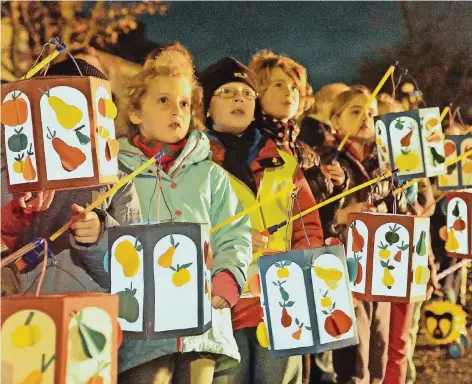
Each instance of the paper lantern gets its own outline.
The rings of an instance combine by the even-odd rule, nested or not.
[[[208,229],[205,225],[190,223],[166,223],[152,224],[145,224],[114,227],[109,229],[109,272],[111,280],[111,292],[120,296],[119,320],[126,339],[161,339],[204,334],[211,326],[211,261],[208,255],[209,246]]]
[[[446,174],[444,143],[440,120],[439,108],[425,108],[396,113],[390,113],[374,117],[376,134],[376,141],[379,157],[380,170],[387,171],[398,169],[398,179],[411,179],[421,177],[429,177]]]
[[[460,161],[447,167],[447,173],[438,177],[438,188],[441,190],[454,190],[468,188],[472,187],[472,155],[471,155]],[[466,135],[454,135],[446,136],[445,141],[445,149],[446,161],[451,160],[472,149],[472,134]]]
[[[425,304],[422,313],[422,326],[428,342],[433,345],[444,345],[452,343],[459,339],[462,334],[467,334],[466,323],[467,316],[466,314],[460,305],[447,301],[434,300]]]
[[[264,320],[269,337],[271,353],[274,358],[296,355],[317,353],[358,344],[357,327],[351,292],[350,291],[343,244],[312,249],[297,250],[260,257],[258,261],[262,292],[261,300],[264,312]]]
[[[5,149],[9,192],[23,192],[50,189],[64,189],[86,187],[117,182],[118,170],[117,155],[119,147],[115,135],[114,119],[116,115],[116,108],[111,99],[110,85],[108,81],[93,77],[79,76],[69,77],[38,77],[2,85],[2,143]]]
[[[428,252],[430,240],[430,223],[429,218],[403,215],[371,213],[349,213],[347,222],[348,227],[346,256],[348,268],[350,273],[351,289],[355,297],[368,301],[381,301],[407,303],[425,300],[427,286],[430,276],[428,265]]]
[[[472,258],[472,189],[471,191],[455,192],[450,192],[446,193],[447,209],[447,239],[445,245],[445,249],[449,257]]]
[[[1,308],[2,338],[2,383],[83,383],[96,382],[112,384],[117,381],[118,297],[99,293],[78,293],[63,295],[25,295],[2,298]]]

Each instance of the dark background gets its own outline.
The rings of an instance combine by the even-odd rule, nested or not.
[[[358,79],[357,68],[360,62],[367,59],[375,59],[378,54],[377,47],[398,44],[405,35],[401,11],[397,3],[393,2],[190,2],[170,2],[168,13],[163,17],[147,15],[141,18],[146,27],[148,37],[155,42],[162,43],[177,40],[186,46],[194,55],[197,69],[201,69],[224,56],[233,56],[247,65],[253,53],[260,49],[271,49],[278,53],[285,53],[306,66],[314,89],[326,83],[338,81],[352,82]]]

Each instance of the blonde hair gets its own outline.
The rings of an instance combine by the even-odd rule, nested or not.
[[[381,115],[392,112],[399,112],[403,111],[403,108],[400,102],[396,100],[388,94],[386,93],[381,93],[377,98],[378,110],[378,114]]]
[[[306,68],[289,57],[282,55],[278,55],[269,50],[262,50],[254,54],[248,66],[249,69],[254,73],[256,81],[256,90],[260,96],[262,98],[269,85],[272,72],[275,68],[279,68],[285,72],[295,83],[299,91],[300,97],[300,103],[297,115],[298,116],[306,110],[313,104],[314,100],[312,96],[313,89],[307,81],[307,75]]]
[[[371,93],[367,87],[361,85],[357,85],[351,87],[347,90],[338,95],[333,104],[331,112],[331,118],[334,116],[339,116],[343,111],[347,104],[353,100],[356,96],[363,95],[370,98]]]
[[[331,83],[333,84],[328,84],[320,88],[314,96],[315,103],[312,109],[313,113],[318,113],[319,111],[316,105],[325,102],[334,102],[337,96],[344,91],[349,90],[349,86],[343,83]]]
[[[196,79],[194,68],[193,58],[189,51],[179,43],[172,43],[153,52],[149,55],[141,71],[129,78],[126,82],[120,99],[117,132],[118,137],[127,137],[130,142],[134,137],[140,133],[140,127],[130,121],[129,115],[134,111],[141,109],[141,103],[147,92],[151,81],[159,77],[167,77],[182,76],[189,80],[191,87],[191,116],[189,128],[189,132],[196,130],[204,130],[203,123],[203,107],[202,102],[203,92]]]

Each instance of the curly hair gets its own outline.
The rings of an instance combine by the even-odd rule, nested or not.
[[[284,55],[279,55],[269,50],[262,50],[255,53],[251,59],[248,68],[255,74],[256,82],[256,90],[260,96],[262,98],[269,85],[272,72],[277,67],[283,70],[295,83],[299,91],[300,97],[300,103],[297,115],[298,116],[311,107],[314,101],[312,94],[313,90],[307,79],[307,73],[306,68],[289,57]]]
[[[203,122],[203,92],[196,78],[195,74],[193,58],[189,51],[179,43],[175,42],[159,48],[149,54],[141,71],[129,78],[126,82],[119,103],[119,114],[117,120],[117,137],[127,137],[130,142],[134,137],[140,133],[140,129],[139,125],[133,124],[130,120],[129,116],[131,112],[141,109],[141,103],[147,92],[151,81],[159,77],[168,77],[181,76],[188,79],[190,83],[192,92],[191,99],[191,117],[190,121],[189,132],[196,130],[204,130]]]

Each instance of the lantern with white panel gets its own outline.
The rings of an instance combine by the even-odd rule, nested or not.
[[[111,292],[120,296],[119,320],[126,339],[161,339],[204,334],[211,326],[211,269],[209,251],[209,238],[207,225],[191,223],[149,223],[145,224],[118,226],[109,229],[109,271],[111,282]]]
[[[450,192],[446,193],[447,209],[447,239],[445,245],[445,249],[449,257],[455,257],[472,259],[472,190],[466,190],[464,191]]]
[[[319,353],[324,351],[347,347],[358,343],[358,338],[355,314],[348,278],[343,245],[292,251],[260,257],[258,261],[260,274],[262,293],[261,299],[264,312],[264,320],[268,334],[271,353],[273,357],[284,357],[305,354]]]
[[[426,290],[430,275],[428,264],[428,253],[430,238],[430,218],[402,215],[370,213],[361,212],[348,214],[348,229],[346,249],[347,260],[352,292],[357,298],[368,301],[381,301],[407,303],[422,301],[426,299]]]
[[[447,167],[447,173],[438,177],[438,188],[441,190],[456,190],[468,188],[472,188],[472,155],[469,155],[460,161]],[[465,153],[472,150],[472,134],[466,135],[450,135],[445,137],[445,149],[446,161],[452,160]]]
[[[390,113],[374,117],[376,134],[376,141],[379,159],[380,169],[384,171],[389,171],[393,169],[398,169],[397,175],[399,179],[411,179],[421,177],[429,177],[441,175],[446,173],[445,160],[444,141],[440,121],[439,108],[425,108],[423,109],[394,113]]]
[[[1,108],[2,142],[4,148],[9,192],[26,192],[51,189],[55,190],[87,187],[115,183],[118,179],[118,166],[117,157],[119,146],[115,136],[114,120],[117,110],[111,98],[110,82],[94,77],[82,76],[52,77],[36,77],[2,85],[2,104]]]

